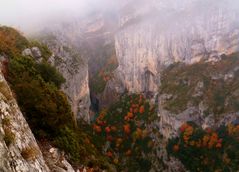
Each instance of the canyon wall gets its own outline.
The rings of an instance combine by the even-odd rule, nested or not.
[[[72,108],[72,110],[75,115],[75,119],[79,119],[83,118],[86,122],[90,120],[89,114],[90,100],[89,83],[88,85],[89,80],[88,73],[88,64],[84,60],[76,49],[72,48],[70,43],[66,41],[65,37],[58,33],[50,33],[50,35],[44,37],[42,40],[49,48],[53,54],[49,59],[49,63],[56,67],[61,74],[62,74],[66,81],[62,86],[62,89],[67,96]]]
[[[202,60],[206,60],[209,62],[215,62],[220,60],[220,55],[225,54],[230,54],[239,51],[239,25],[237,19],[239,15],[238,11],[230,6],[224,1],[212,1],[208,2],[190,1],[146,1],[142,0],[137,2],[132,1],[127,4],[121,9],[121,13],[119,17],[119,28],[115,36],[115,47],[119,65],[115,72],[115,77],[107,84],[115,87],[114,91],[120,93],[124,90],[134,93],[143,93],[159,103],[158,113],[160,117],[160,129],[164,136],[168,138],[176,135],[179,127],[187,121],[193,121],[201,125],[205,128],[211,126],[215,126],[215,120],[213,115],[205,117],[202,111],[203,107],[197,107],[189,106],[185,111],[180,114],[174,114],[164,109],[161,105],[165,95],[158,95],[159,91],[161,73],[163,69],[173,63],[178,62],[183,62],[189,64],[197,63]],[[225,122],[230,118],[229,122],[234,120],[239,116],[236,114],[229,114],[223,116],[220,120]]]
[[[172,63],[181,61],[188,63],[194,63],[206,58],[216,58],[221,54],[229,54],[239,50],[239,27],[237,23],[238,12],[218,2],[210,4],[200,5],[198,1],[163,1],[159,2],[153,1],[141,1],[137,2],[133,1],[124,7],[121,11],[119,22],[120,27],[115,37],[115,46],[119,64],[117,71],[124,86],[130,92],[151,92],[156,94],[160,83],[160,72],[163,66],[167,66]]]

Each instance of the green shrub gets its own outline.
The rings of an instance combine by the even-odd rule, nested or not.
[[[101,154],[95,147],[92,143],[91,138],[81,130],[73,130],[69,128],[65,127],[65,128],[61,129],[57,136],[54,140],[54,144],[59,148],[65,151],[68,156],[69,154],[69,159],[76,164],[78,163],[83,164],[86,166],[89,165],[93,167],[99,167],[102,169],[108,169],[109,165],[106,158],[103,156]]]
[[[48,65],[44,64],[40,67],[31,59],[20,56],[10,60],[9,65],[9,81],[13,89],[17,96],[17,101],[29,124],[33,132],[38,139],[45,138],[52,141],[56,146],[65,151],[72,163],[77,164],[82,164],[86,165],[89,163],[101,168],[107,168],[107,161],[95,147],[91,142],[91,139],[81,130],[75,128],[74,116],[65,94],[56,87],[55,82],[53,85],[53,76],[59,75],[52,67],[49,71]],[[23,151],[22,155],[27,159],[31,159],[31,154],[35,153],[30,149],[28,149]],[[46,69],[49,73],[41,73],[43,72],[42,68]],[[58,81],[58,86],[61,86]]]
[[[10,60],[9,65],[9,81],[13,89],[17,96],[17,100],[23,113],[24,113],[34,133],[38,135],[38,131],[44,131],[49,135],[53,135],[58,132],[61,127],[66,126],[73,127],[73,114],[71,110],[70,106],[65,95],[52,84],[51,83],[47,83],[43,80],[41,75],[37,68],[35,68],[36,64],[33,60],[26,57],[16,57]]]
[[[72,130],[66,127],[66,128],[60,130],[59,133],[54,142],[55,142],[56,146],[61,149],[67,151],[67,155],[68,153],[70,155],[70,159],[76,162],[80,162],[80,160],[84,160],[85,156],[87,156],[87,154],[86,150],[82,149],[79,143],[79,139],[77,134]]]
[[[50,141],[51,144],[54,144],[61,149],[65,151],[71,161],[75,165],[84,164],[85,166],[89,165],[101,169],[109,169],[109,165],[108,161],[92,143],[92,137],[85,133],[83,130],[77,129],[76,124],[75,117],[71,110],[70,104],[68,102],[66,95],[59,89],[61,85],[65,80],[55,68],[46,63],[47,57],[50,53],[45,45],[34,43],[29,44],[27,40],[14,30],[8,29],[5,34],[4,28],[0,28],[0,52],[8,56],[9,60],[7,67],[7,79],[10,84],[11,88],[14,92],[19,105],[26,119],[37,139],[42,139]],[[38,64],[31,58],[21,56],[21,51],[31,46],[38,46],[42,52],[44,58],[43,63]],[[31,145],[22,150],[21,155],[27,160],[34,160],[38,155],[38,149]],[[9,145],[14,139],[14,135],[9,131],[7,126],[4,138],[7,145]],[[7,97],[8,90],[5,90],[5,85],[0,85],[1,92]],[[82,62],[78,55],[79,54],[74,54],[74,63],[80,63]],[[4,119],[2,124],[9,126],[10,121]],[[13,30],[13,34],[9,34],[12,32]]]
[[[46,82],[50,82],[54,83],[57,88],[61,88],[59,87],[65,82],[65,78],[56,70],[56,68],[45,62],[37,64],[36,63],[36,68],[38,72],[39,72],[41,76],[44,80]]]

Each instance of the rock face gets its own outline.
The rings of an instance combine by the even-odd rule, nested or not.
[[[49,58],[49,62],[56,67],[66,80],[66,84],[63,84],[62,89],[68,97],[70,103],[72,107],[72,110],[76,116],[76,120],[82,118],[89,122],[90,92],[89,93],[88,79],[88,65],[74,49],[69,46],[71,45],[65,42],[65,38],[60,36],[61,35],[55,34],[57,35],[49,40],[49,38],[43,40],[43,42],[47,44],[50,49],[54,54]]]
[[[205,116],[203,113],[203,107],[188,107],[186,110],[179,114],[174,114],[164,109],[159,104],[159,114],[158,114],[160,118],[160,131],[164,136],[166,138],[170,138],[174,137],[178,135],[178,130],[182,124],[183,124],[189,121],[193,121],[194,122],[200,126],[205,129],[209,127],[210,128],[219,127],[222,125],[226,125],[238,120],[239,118],[239,112],[232,113],[228,113],[223,115],[218,119],[216,121],[214,114],[208,115],[210,116]]]
[[[239,26],[237,20],[239,13],[229,5],[224,1],[215,1],[201,2],[197,0],[169,1],[147,1],[145,0],[137,1],[132,0],[123,7],[119,19],[119,29],[115,36],[115,47],[119,65],[112,80],[108,82],[109,88],[118,88],[113,91],[120,93],[124,90],[134,93],[143,93],[159,102],[160,130],[163,135],[167,138],[175,136],[180,125],[187,121],[193,121],[205,127],[210,126],[215,126],[216,122],[213,116],[204,117],[202,112],[203,106],[200,108],[190,107],[180,114],[173,114],[163,109],[161,105],[164,95],[159,95],[159,98],[156,98],[159,90],[161,71],[170,64],[177,62],[184,62],[190,64],[198,62],[203,59],[208,59],[208,62],[215,62],[220,60],[220,54],[230,54],[239,50]],[[230,114],[234,118],[238,115]],[[225,117],[220,120],[225,121]]]
[[[53,147],[50,145],[41,145],[42,152],[46,161],[47,164],[50,170],[56,172],[75,172],[75,171],[69,163],[65,158],[63,153],[58,150],[58,149]]]
[[[43,59],[42,54],[39,48],[37,47],[31,47],[33,48],[28,48],[23,51],[22,54],[24,56],[29,56],[34,58],[37,62],[41,62]]]
[[[239,56],[237,52],[233,54],[228,56],[222,56],[220,61],[214,62],[210,62],[206,61],[191,65],[179,64],[175,64],[163,71],[161,78],[161,84],[158,99],[159,104],[158,109],[158,113],[160,117],[160,129],[166,138],[176,136],[178,128],[184,123],[191,120],[203,128],[216,128],[222,125],[226,125],[238,120],[239,118],[239,112],[236,103],[239,102],[238,85],[237,86],[238,80],[238,72]],[[231,89],[233,85],[235,89]]]
[[[49,170],[43,158],[42,154],[32,133],[18,106],[13,96],[9,87],[1,72],[0,75],[0,109],[1,113],[0,124],[0,171],[5,172],[48,172]]]
[[[88,83],[88,74],[87,65],[82,65],[76,59],[71,46],[81,51],[85,59],[89,59],[89,69],[90,73],[96,73],[98,64],[93,60],[102,58],[98,54],[105,54],[99,51],[103,46],[99,46],[99,44],[107,44],[107,41],[112,41],[112,35],[114,35],[114,44],[119,66],[114,73],[114,75],[106,84],[105,89],[100,98],[103,104],[107,104],[108,98],[117,99],[118,95],[128,91],[131,93],[144,93],[153,100],[157,100],[158,90],[160,83],[161,71],[170,64],[177,62],[194,63],[206,58],[209,62],[215,62],[220,60],[220,54],[229,54],[239,50],[239,25],[237,20],[239,14],[235,4],[222,0],[218,1],[214,0],[209,1],[191,0],[164,0],[160,1],[150,0],[130,0],[122,3],[125,6],[119,10],[118,21],[118,25],[116,28],[112,19],[105,21],[105,16],[101,15],[96,16],[92,15],[86,20],[78,21],[70,21],[53,29],[56,39],[45,41],[54,53],[50,60],[61,72],[67,80],[63,88],[69,98],[74,112],[78,117],[82,116],[88,120],[89,118],[88,111],[90,103]],[[191,119],[189,112],[193,113],[199,109],[188,109],[186,116],[184,115],[174,122],[167,113],[163,116],[165,110],[159,109],[163,121],[171,126],[179,126],[182,121]],[[192,120],[199,120],[200,116],[198,118]],[[70,49],[65,47],[71,47]]]
[[[116,72],[120,74],[120,78],[126,89],[130,92],[151,92],[155,94],[158,89],[160,72],[163,66],[176,62],[181,61],[188,63],[193,63],[205,58],[217,57],[221,54],[229,54],[239,50],[239,28],[236,21],[238,17],[238,11],[228,8],[228,5],[223,4],[224,1],[207,2],[191,1],[146,1],[142,0],[137,3],[134,1],[125,6],[122,10],[120,18],[120,28],[115,37],[115,45],[119,66]],[[131,3],[134,3],[134,9]]]
[[[117,26],[115,16],[101,13],[96,13],[80,19],[70,19],[64,22],[61,22],[50,27],[46,27],[40,34],[40,39],[47,44],[54,54],[54,57],[50,58],[50,60],[66,78],[66,83],[63,89],[68,96],[75,114],[78,113],[78,117],[83,116],[86,120],[90,119],[88,115],[90,102],[90,91],[88,87],[93,85],[99,88],[101,83],[92,84],[92,78],[96,78],[95,76],[99,74],[100,69],[105,68],[107,62],[110,57],[115,54],[114,47],[114,39],[113,32]],[[80,52],[80,59],[84,60],[75,63],[75,56],[79,56],[77,52]],[[100,100],[100,96],[95,96],[94,90],[91,94],[92,99]],[[78,71],[74,70],[78,67]],[[105,102],[109,101],[108,98]]]

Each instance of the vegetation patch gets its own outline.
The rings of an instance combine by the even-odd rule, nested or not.
[[[82,130],[75,127],[74,116],[71,110],[71,108],[64,93],[59,90],[63,77],[58,73],[51,66],[44,63],[36,64],[33,60],[26,57],[16,57],[10,60],[9,65],[9,81],[17,96],[17,100],[22,112],[23,112],[34,134],[39,139],[48,139],[57,147],[63,150],[68,154],[69,160],[75,164],[83,164],[87,165],[90,162],[98,162],[101,156],[99,152],[90,144],[85,144],[87,137]],[[98,158],[92,158],[93,155]],[[97,163],[92,163],[98,165]]]
[[[51,66],[50,64],[46,62],[44,62],[36,64],[36,69],[39,73],[45,82],[50,83],[52,83],[59,89],[62,84],[66,81],[64,77],[57,71],[55,67]]]
[[[214,172],[216,171],[221,172],[238,171],[239,169],[238,162],[239,164],[239,125],[230,124],[226,126],[222,126],[215,130],[208,128],[204,130],[192,123],[186,123],[181,126],[179,133],[180,133],[179,137],[171,139],[168,144],[167,148],[169,155],[173,156],[179,159],[184,165],[188,170],[197,172],[205,171],[210,172]]]
[[[29,146],[25,148],[21,151],[21,154],[24,159],[28,161],[33,160],[34,160],[38,157],[40,152],[39,152],[38,148],[32,145]]]
[[[47,136],[48,135],[51,136],[58,132],[58,130],[64,126],[73,126],[73,115],[69,104],[65,95],[59,90],[55,84],[55,80],[51,80],[52,77],[51,74],[55,77],[55,73],[49,73],[47,78],[48,82],[44,82],[45,74],[43,78],[40,71],[36,68],[36,64],[33,60],[26,57],[15,57],[14,59],[10,59],[9,66],[9,77],[8,79],[13,89],[17,96],[17,100],[20,107],[25,116],[34,132],[37,136],[41,136],[43,130]]]
[[[4,140],[7,146],[8,146],[12,143],[14,143],[15,139],[15,135],[11,130],[10,128],[4,128],[4,134],[5,132],[4,139]]]
[[[150,135],[152,128],[149,127],[151,123],[156,117],[155,108],[154,106],[150,105],[148,101],[141,95],[125,95],[114,105],[107,110],[103,111],[100,113],[92,127],[95,135],[94,140],[95,145],[104,152],[107,157],[116,165],[119,171],[147,171],[151,168],[151,163],[148,157],[149,154],[152,150],[154,144]]]
[[[11,145],[10,144],[15,142],[15,135],[12,131],[10,125],[11,125],[10,120],[10,119],[6,117],[2,119],[2,124],[4,131],[4,140],[7,146]]]
[[[90,166],[94,168],[99,167],[97,168],[104,169],[108,169],[109,165],[108,161],[94,145],[91,140],[93,139],[87,134],[82,129],[74,130],[68,128],[64,128],[62,129],[61,129],[58,135],[54,140],[54,144],[59,148],[63,150],[66,150],[70,160],[73,162],[73,165],[77,166],[77,164],[82,164],[86,166]],[[83,125],[87,126],[89,124],[83,124],[82,122],[81,129]]]
[[[13,56],[21,54],[22,51],[30,45],[29,41],[16,30],[12,28],[4,26],[1,26],[0,29],[0,54],[4,54],[8,56]]]
[[[222,56],[222,60],[218,62],[212,63],[208,63],[203,61],[195,64],[189,65],[179,63],[169,66],[162,74],[161,83],[162,83],[159,89],[160,94],[167,94],[172,95],[172,98],[165,100],[163,107],[173,113],[177,114],[187,109],[188,104],[195,106],[199,106],[200,102],[202,102],[208,106],[207,113],[205,111],[205,115],[209,114],[213,114],[217,117],[225,113],[230,113],[234,112],[239,111],[239,78],[237,77],[239,73],[238,67],[239,63],[239,54],[233,54],[229,56]]]
[[[5,116],[2,120],[2,123],[3,127],[7,126],[5,127],[10,126],[11,122],[10,124],[10,119],[6,117]]]
[[[1,81],[0,82],[0,91],[2,94],[8,101],[12,99],[12,95],[10,90],[7,84],[5,83],[7,82]]]
[[[35,40],[32,40],[30,43],[30,47],[38,47],[41,52],[42,56],[45,60],[49,60],[48,59],[52,54],[48,47],[46,45],[39,42]]]
[[[5,54],[9,60],[4,66],[6,68],[5,75],[12,89],[15,93],[18,104],[28,123],[31,129],[38,140],[48,140],[54,146],[58,147],[66,153],[68,160],[76,166],[79,164],[100,169],[108,169],[110,166],[107,159],[92,143],[91,139],[85,132],[76,126],[76,122],[69,103],[68,103],[66,95],[59,89],[61,85],[65,80],[57,70],[46,62],[46,58],[42,63],[37,63],[31,58],[22,56],[21,53],[25,48],[29,48],[29,46],[35,46],[39,47],[45,57],[51,54],[45,50],[41,50],[42,45],[35,43],[28,44],[28,41],[12,28],[6,28],[15,34],[4,33],[4,39],[0,39],[7,47],[0,47],[0,54]],[[23,149],[21,153],[23,158],[27,160],[33,160],[39,155],[38,148],[31,145]],[[14,134],[6,127],[5,136],[5,141],[9,146],[14,140]],[[6,97],[9,90],[5,90],[5,85],[0,84],[1,93],[2,91]],[[3,119],[3,125],[8,127],[11,122],[7,119]],[[19,47],[14,42],[19,39],[25,44]],[[8,44],[8,40],[14,41],[10,44]],[[1,27],[0,32],[0,36],[3,29]],[[11,38],[12,35],[15,38]],[[87,125],[83,124],[88,128]]]
[[[114,48],[115,47],[110,44],[103,48],[106,52],[103,53],[103,57],[99,59],[94,60],[94,62],[91,62],[97,64],[97,70],[90,75],[90,83],[91,91],[96,94],[101,93],[104,91],[106,84],[113,76],[113,71],[118,67],[118,63]],[[93,65],[92,68],[95,68]]]

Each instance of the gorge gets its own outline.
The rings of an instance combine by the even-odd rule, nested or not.
[[[239,154],[238,150],[239,124],[239,34],[239,5],[236,1],[214,0],[207,0],[202,2],[198,0],[137,0],[119,1],[117,8],[109,10],[95,11],[83,17],[69,19],[57,22],[51,25],[43,25],[38,31],[31,34],[26,38],[14,29],[2,26],[0,30],[1,83],[1,119],[0,156],[5,158],[0,160],[0,171],[43,171],[117,171],[166,171],[172,172],[187,171],[238,171]],[[30,158],[25,156],[24,151],[33,154]]]

